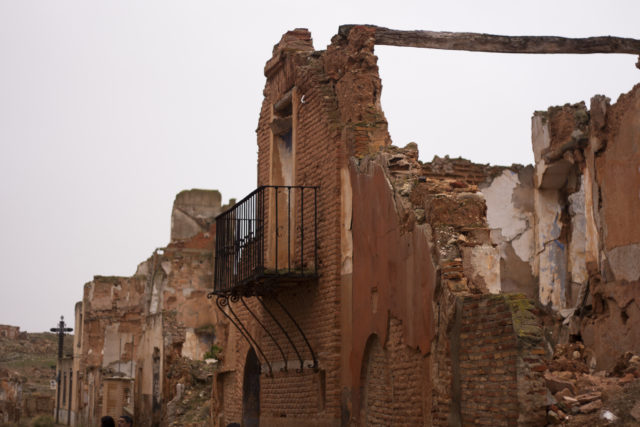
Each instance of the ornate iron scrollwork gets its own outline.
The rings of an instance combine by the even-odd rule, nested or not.
[[[266,375],[272,377],[273,375],[273,370],[270,362],[255,339],[251,336],[249,332],[235,313],[230,303],[237,303],[240,297],[231,295],[231,297],[225,296],[218,296],[216,300],[216,304],[222,313],[239,331],[243,337],[255,351],[261,355],[270,370]],[[232,316],[226,313],[225,307],[227,307]],[[207,296],[212,299],[212,293]]]

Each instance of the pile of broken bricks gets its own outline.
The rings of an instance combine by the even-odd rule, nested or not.
[[[640,356],[627,352],[618,359],[614,368],[609,372],[604,371],[594,372],[595,362],[589,350],[580,342],[566,345],[557,345],[553,359],[548,364],[548,369],[544,375],[546,386],[550,393],[547,411],[547,420],[550,425],[629,425],[640,424],[640,379]]]

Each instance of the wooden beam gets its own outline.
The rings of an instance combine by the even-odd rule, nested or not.
[[[292,93],[293,89],[291,89],[281,97],[274,105],[274,110],[278,111],[278,112],[286,110],[291,108],[292,97]]]
[[[292,129],[292,116],[288,116],[284,118],[274,118],[270,125],[272,131],[274,135],[283,135],[288,132]]]
[[[640,40],[634,39],[609,36],[581,38],[570,38],[550,36],[505,36],[477,33],[440,32],[426,31],[412,31],[396,30],[380,27],[375,27],[375,44],[379,45],[400,46],[452,50],[458,50],[504,53],[551,54],[582,54],[605,53],[633,54],[640,55]],[[340,27],[340,34],[346,35],[354,25]]]

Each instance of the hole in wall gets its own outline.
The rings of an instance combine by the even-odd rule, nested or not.
[[[626,310],[622,310],[620,314],[621,316],[622,323],[626,325],[627,322],[629,318],[629,316],[626,312]]]

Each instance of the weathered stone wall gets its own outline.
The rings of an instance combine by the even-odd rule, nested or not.
[[[167,247],[157,251],[146,261],[139,266],[137,274],[145,279],[143,334],[137,351],[139,368],[135,387],[136,417],[142,424],[153,421],[166,423],[179,421],[179,414],[172,413],[173,420],[168,420],[167,404],[175,398],[178,388],[191,385],[191,380],[181,375],[169,375],[172,366],[181,359],[202,361],[206,352],[215,344],[219,346],[222,342],[221,332],[226,329],[219,319],[217,311],[207,296],[213,286],[213,247],[215,236],[215,227],[211,226],[207,232],[200,232],[188,239],[172,243]]]
[[[72,405],[81,422],[90,423],[102,416],[105,409],[104,403],[105,381],[116,377],[111,383],[131,382],[126,402],[113,406],[135,414],[136,423],[140,425],[159,423],[180,422],[176,419],[168,420],[167,405],[176,395],[178,388],[192,385],[191,379],[180,375],[169,375],[170,366],[179,360],[202,360],[213,344],[220,344],[220,333],[225,334],[226,326],[218,318],[218,314],[211,302],[206,296],[213,286],[213,248],[215,241],[215,226],[211,221],[221,209],[219,192],[214,191],[192,190],[178,194],[174,205],[172,241],[168,247],[156,250],[148,260],[140,264],[134,276],[126,278],[97,276],[85,286],[83,302],[76,307],[76,333],[74,368],[80,381]],[[198,225],[190,228],[184,222]],[[180,414],[171,413],[174,418]]]
[[[584,164],[581,177],[581,192],[584,186],[584,218],[579,222],[574,220],[573,224],[585,226],[574,228],[584,234],[585,257],[592,311],[583,310],[579,330],[584,343],[595,351],[595,360],[598,369],[612,369],[617,357],[627,351],[640,352],[640,336],[635,326],[640,319],[639,299],[640,277],[640,233],[636,214],[640,211],[640,145],[637,140],[640,121],[640,85],[627,94],[622,95],[614,105],[608,106],[608,100],[601,97],[592,98],[591,104],[588,145],[583,149]],[[595,272],[594,263],[599,267]]]
[[[18,422],[23,411],[22,386],[23,380],[18,376],[4,368],[0,368],[0,422],[8,424]]]
[[[94,423],[104,414],[104,399],[102,383],[104,378],[115,377],[135,377],[136,370],[135,345],[140,342],[142,334],[142,324],[143,300],[145,281],[143,277],[119,277],[95,276],[93,281],[84,285],[84,294],[80,313],[76,309],[76,316],[80,314],[82,323],[76,326],[79,341],[74,344],[74,358],[78,359],[75,384],[77,391],[73,393],[72,408],[77,408],[75,423]],[[133,407],[128,409],[133,412]],[[118,414],[108,414],[114,416]]]
[[[18,326],[4,325],[0,325],[0,336],[6,338],[12,339],[16,339],[19,335],[20,333],[20,329]]]
[[[221,199],[221,194],[216,190],[191,189],[180,192],[175,198],[172,210],[171,219],[171,242],[176,242],[188,240],[200,233],[208,234],[215,221],[215,217],[231,205],[235,204],[233,199],[229,205],[222,206]]]

